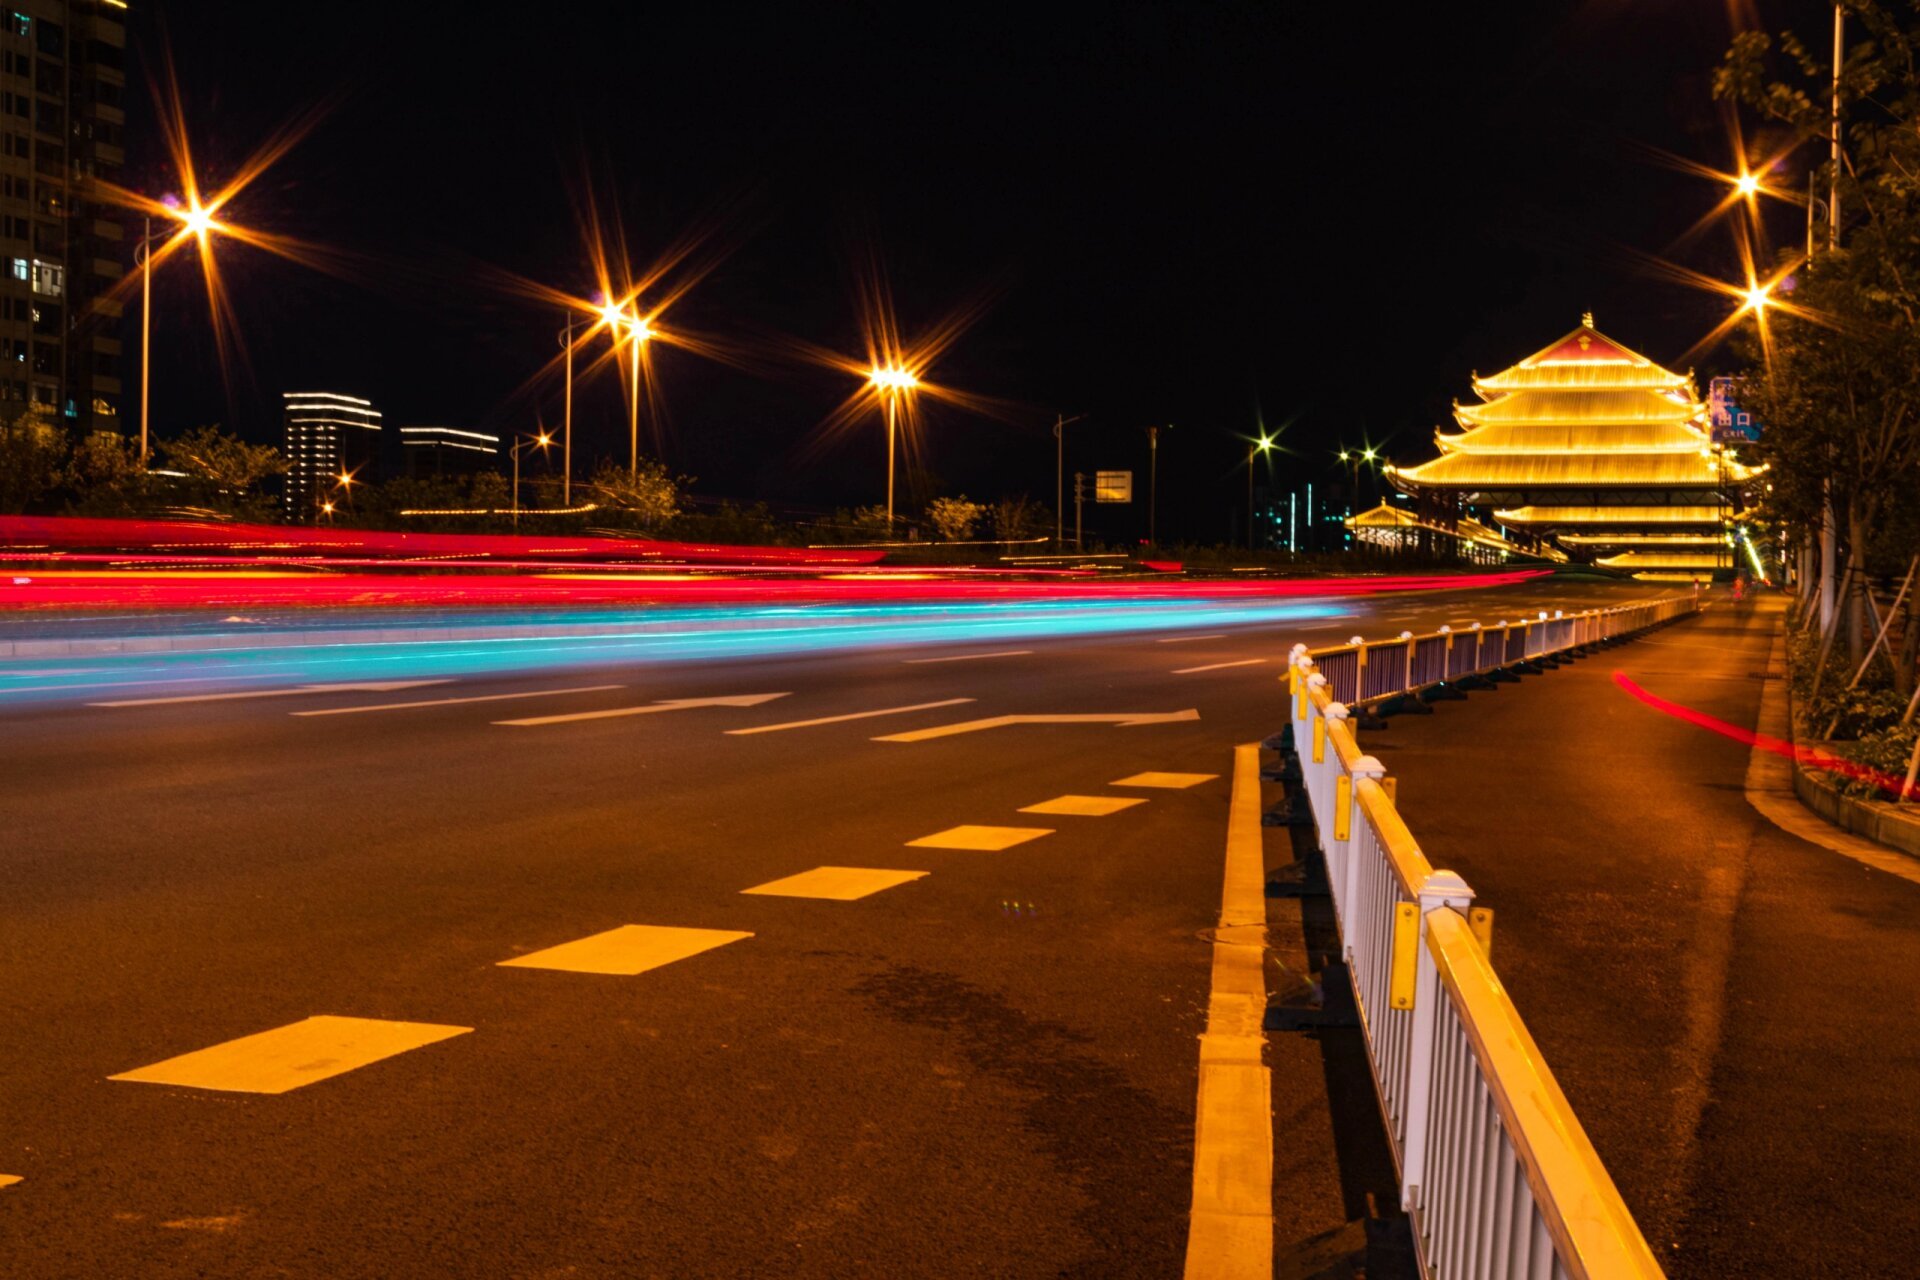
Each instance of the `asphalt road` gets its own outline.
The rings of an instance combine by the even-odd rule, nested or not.
[[[1419,717],[1397,718],[1362,741],[1399,778],[1398,803],[1434,864],[1461,872],[1496,913],[1493,961],[1630,1207],[1672,1277],[1910,1277],[1920,1270],[1920,1216],[1913,1207],[1920,1148],[1920,885],[1790,835],[1759,814],[1744,796],[1748,746],[1651,709],[1615,684],[1616,670],[1655,695],[1747,729],[1755,724],[1779,612],[1778,600],[1725,606],[1630,644]]]
[[[1179,1271],[1191,1185],[1196,1045],[1207,1007],[1208,931],[1218,915],[1232,747],[1277,728],[1287,647],[1648,594],[1647,589],[1545,580],[1515,588],[1348,601],[1310,622],[1148,632],[550,669],[377,692],[243,685],[250,697],[101,707],[88,702],[205,696],[226,686],[75,688],[0,705],[0,1171],[23,1180],[0,1190],[0,1270],[11,1276],[1165,1276]],[[1280,1273],[1338,1249],[1381,1180],[1363,1123],[1373,1097],[1350,1046],[1337,1036],[1273,1040]],[[926,873],[849,901],[742,892],[824,866]],[[305,1024],[269,1076],[187,1055],[315,1017],[413,1025]],[[1010,723],[906,742],[876,738],[997,717],[1190,712],[1158,723]],[[1028,829],[1000,851],[913,844],[963,825]],[[1063,796],[1142,800],[1104,816],[1021,812]],[[1174,787],[1122,782],[1147,770],[1205,777]],[[1536,733],[1508,744],[1518,764],[1541,760]],[[621,929],[594,949],[541,953]]]

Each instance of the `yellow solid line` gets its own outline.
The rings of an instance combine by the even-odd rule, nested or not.
[[[1273,1275],[1272,1165],[1273,1143],[1270,1070],[1263,1064],[1265,997],[1263,964],[1266,922],[1258,744],[1236,747],[1220,924],[1213,943],[1211,989],[1206,1033],[1201,1037],[1191,1220],[1184,1272],[1188,1280],[1266,1280]]]
[[[1262,657],[1244,660],[1223,662],[1174,670],[1170,674],[1191,674],[1233,668],[1264,664],[1267,660]]]
[[[927,664],[998,658],[1012,656],[1023,656],[1033,654],[1033,650],[1014,650],[975,654],[966,654],[903,660],[905,664]]]

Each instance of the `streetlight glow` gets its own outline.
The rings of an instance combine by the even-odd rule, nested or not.
[[[869,384],[879,390],[893,392],[912,390],[919,386],[919,380],[911,371],[898,365],[883,367],[875,365],[868,372]]]

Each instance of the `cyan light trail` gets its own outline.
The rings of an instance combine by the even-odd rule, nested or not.
[[[0,663],[0,698],[11,704],[44,699],[87,700],[135,689],[189,687],[202,692],[269,681],[287,683],[499,675],[631,662],[706,660],[831,652],[851,649],[1022,640],[1299,621],[1344,616],[1353,607],[1346,601],[1293,602],[1144,602],[1122,606],[1059,601],[937,606],[848,606],[647,611],[613,634],[582,635],[544,629],[555,620],[489,613],[484,620],[444,613],[413,620],[408,629],[521,626],[525,634],[395,640],[331,639],[323,643],[264,644],[242,632],[230,635],[233,647],[186,652],[68,656]],[[608,619],[585,614],[574,622],[604,624]]]

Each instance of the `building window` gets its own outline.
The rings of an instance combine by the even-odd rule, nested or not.
[[[15,280],[26,281],[31,278],[30,264],[26,258],[11,258],[12,276]]]
[[[57,403],[57,393],[54,387],[44,384],[32,384],[32,401],[37,404],[52,405]]]
[[[64,291],[64,269],[61,265],[36,259],[32,263],[33,277],[33,289],[35,293],[50,297],[60,297]]]
[[[64,53],[64,28],[58,24],[43,19],[39,22],[36,44],[40,53],[55,57],[61,57]]]
[[[117,409],[111,401],[105,398],[95,397],[92,403],[93,414],[100,417],[111,417],[117,415]]]
[[[29,16],[14,10],[10,16],[9,27],[10,33],[26,37],[31,31],[31,20]]]

